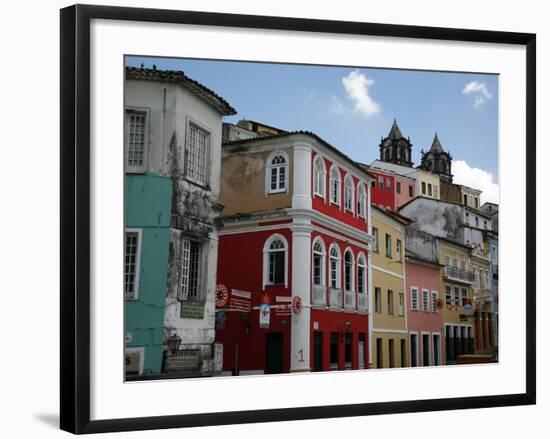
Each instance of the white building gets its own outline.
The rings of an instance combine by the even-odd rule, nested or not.
[[[182,72],[128,67],[126,71],[125,93],[127,122],[126,135],[140,140],[129,144],[126,154],[138,158],[126,172],[158,174],[172,179],[172,200],[169,257],[167,271],[167,285],[164,317],[165,371],[188,373],[212,374],[214,369],[215,292],[218,244],[219,213],[223,206],[219,203],[220,179],[220,165],[223,116],[235,114],[235,110],[222,98],[201,84],[187,77]],[[167,340],[175,335],[182,339],[178,351],[169,352]]]

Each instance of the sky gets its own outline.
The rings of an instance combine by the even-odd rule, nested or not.
[[[154,65],[159,69],[180,70],[227,100],[237,111],[237,115],[225,118],[225,122],[236,123],[241,119],[249,119],[289,131],[300,130],[312,131],[356,161],[369,164],[379,157],[379,140],[387,135],[395,117],[404,136],[409,137],[413,145],[413,166],[420,165],[421,150],[429,150],[436,131],[445,150],[450,151],[453,157],[453,182],[483,190],[482,201],[498,202],[498,75],[385,69],[354,67],[297,65],[265,63],[165,58],[126,57],[126,65],[150,67]]]

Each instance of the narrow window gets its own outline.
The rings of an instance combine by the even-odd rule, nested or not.
[[[325,197],[325,169],[324,162],[321,156],[318,155],[315,159],[314,164],[314,194],[319,196],[323,198]]]
[[[411,367],[417,367],[418,365],[417,356],[417,352],[418,338],[417,334],[410,334],[410,343]]]
[[[126,299],[137,299],[138,281],[138,270],[139,262],[138,258],[139,248],[139,234],[136,232],[126,232],[125,237],[125,288],[124,290]]]
[[[126,162],[129,172],[146,172],[147,148],[147,113],[133,110],[129,110],[126,112],[127,128]]]
[[[396,191],[399,195],[401,192],[401,184],[400,182],[396,182]]]
[[[378,252],[379,250],[378,241],[379,243],[379,236],[378,229],[374,227],[372,229],[374,240],[374,246],[373,250],[374,252]]]
[[[464,306],[468,301],[468,292],[467,288],[462,288],[461,290],[462,302],[462,306]]]
[[[399,315],[402,316],[404,315],[404,295],[403,293],[399,293]]]
[[[322,285],[323,283],[322,271],[323,263],[323,249],[321,244],[319,241],[315,241],[313,249],[313,284],[318,285]]]
[[[379,313],[381,313],[381,289],[377,287],[375,287],[375,311]]]
[[[445,301],[447,305],[451,305],[452,303],[452,290],[451,286],[447,285],[445,287]]]
[[[365,185],[361,183],[360,182],[358,187],[357,208],[357,212],[358,216],[366,218],[366,194]]]
[[[358,261],[358,273],[357,277],[358,283],[357,290],[359,294],[365,294],[366,292],[366,265],[365,260],[363,256],[359,256]]]
[[[386,252],[386,256],[391,258],[392,256],[392,250],[391,235],[387,234],[385,236]]]
[[[432,196],[432,186],[429,182],[428,185],[428,196]]]
[[[200,293],[201,279],[201,244],[197,242],[184,239],[181,243],[181,257],[180,280],[180,299],[185,300],[199,300],[201,297]]]
[[[353,212],[353,201],[354,193],[353,182],[353,178],[348,174],[345,178],[344,206],[345,210],[352,212]]]
[[[347,250],[344,255],[344,287],[346,291],[353,291],[353,257],[351,251]]]
[[[400,343],[401,362],[401,366],[402,368],[406,367],[406,340],[401,338]]]
[[[268,253],[268,284],[281,284],[285,283],[285,246],[284,242],[280,239],[276,239],[271,242]]]
[[[424,289],[422,291],[422,311],[427,312],[429,311],[429,291]]]
[[[468,198],[467,194],[464,194],[463,197],[464,205],[467,206],[468,206]]]
[[[411,288],[411,309],[416,311],[419,309],[418,304],[418,289],[416,288]]]
[[[335,247],[331,247],[330,252],[330,287],[335,289],[339,288],[339,256],[338,251]]]
[[[389,315],[393,315],[394,313],[394,307],[393,292],[392,290],[388,290],[387,293],[387,299],[388,313]]]
[[[395,367],[394,350],[394,341],[393,339],[389,339],[388,341],[389,361],[389,366],[390,368],[394,368]]]
[[[339,205],[340,201],[340,174],[338,169],[334,165],[331,170],[330,177],[330,200],[332,204]]]
[[[409,185],[409,197],[413,197],[413,185]]]
[[[384,187],[384,177],[382,176],[380,176],[378,177],[379,189],[383,189]]]
[[[269,177],[269,188],[268,192],[271,193],[285,192],[286,190],[287,173],[288,163],[286,157],[280,153],[275,155],[272,159],[268,167]]]
[[[188,142],[186,150],[186,177],[191,180],[202,185],[206,185],[208,181],[209,141],[209,133],[192,124],[189,124],[189,131]]]
[[[424,196],[426,193],[426,184],[427,183],[423,182],[421,183],[422,193]]]

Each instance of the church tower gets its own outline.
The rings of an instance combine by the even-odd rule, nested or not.
[[[453,176],[451,172],[452,158],[450,152],[445,151],[442,146],[436,133],[429,151],[427,152],[421,151],[422,156],[420,168],[429,172],[439,175],[444,182],[452,183]]]
[[[405,138],[402,134],[397,124],[396,119],[394,119],[391,129],[387,137],[381,139],[380,148],[380,160],[385,162],[392,163],[408,167],[412,167],[411,153],[412,145],[409,138]]]

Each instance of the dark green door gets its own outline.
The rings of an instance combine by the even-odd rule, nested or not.
[[[266,363],[265,374],[283,373],[283,334],[280,332],[272,332],[266,334]]]
[[[319,332],[314,332],[314,360],[313,371],[323,371],[323,333]]]

